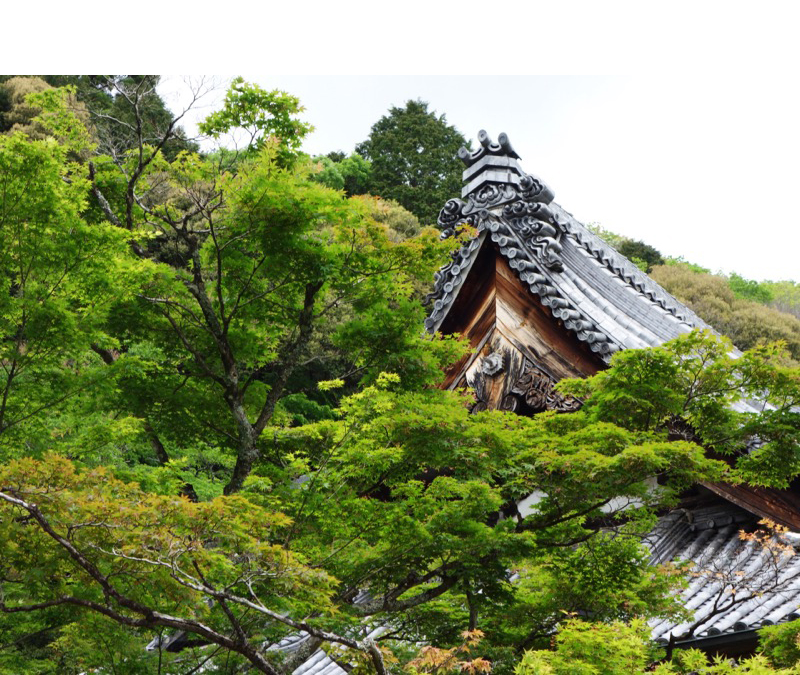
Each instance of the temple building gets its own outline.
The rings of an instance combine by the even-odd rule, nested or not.
[[[440,213],[439,224],[447,237],[466,223],[477,232],[437,274],[427,330],[466,336],[472,351],[448,371],[444,387],[473,389],[476,409],[496,408],[528,415],[547,410],[567,412],[578,409],[580,402],[557,393],[553,385],[564,377],[587,377],[606,367],[618,350],[652,347],[707,324],[555,202],[553,191],[537,177],[524,172],[505,133],[495,142],[482,130],[477,151],[460,150],[459,156],[465,165],[462,197],[449,200]],[[800,533],[800,489],[781,490],[703,482],[688,493],[678,508],[663,516],[647,540],[654,564],[681,558],[695,563],[691,581],[681,597],[694,618],[679,625],[669,621],[653,622],[653,638],[681,647],[688,646],[734,655],[753,651],[759,627],[798,618],[800,603],[800,556],[794,548]],[[777,543],[760,539],[758,520],[766,518],[789,529]],[[748,402],[736,404],[747,411]],[[740,530],[751,534],[740,539]]]

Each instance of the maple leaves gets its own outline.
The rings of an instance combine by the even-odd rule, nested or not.
[[[461,632],[462,643],[449,649],[430,646],[424,646],[417,657],[408,662],[407,669],[414,675],[420,674],[435,675],[447,675],[451,673],[466,673],[473,675],[480,673],[490,673],[492,669],[491,662],[479,656],[472,658],[472,652],[478,648],[485,635],[481,629],[473,629]]]

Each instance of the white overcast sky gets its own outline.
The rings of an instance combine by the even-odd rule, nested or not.
[[[313,154],[337,150],[351,151],[389,107],[420,97],[475,143],[478,130],[508,134],[526,169],[549,183],[561,205],[580,219],[649,243],[670,255],[679,255],[717,271],[736,272],[753,279],[800,279],[800,212],[798,206],[800,175],[800,15],[793,2],[579,0],[485,2],[426,0],[386,3],[359,1],[206,5],[172,7],[146,0],[135,13],[109,17],[108,5],[89,1],[79,21],[99,24],[85,46],[71,33],[64,39],[59,21],[76,21],[66,6],[54,9],[44,30],[66,46],[57,55],[25,61],[25,32],[9,48],[8,72],[107,72],[214,73],[221,83],[238,74],[268,89],[279,88],[298,96],[306,108],[304,119],[316,127],[303,149]],[[173,107],[181,106],[182,77],[169,75],[162,89]],[[212,93],[200,115],[214,108]]]

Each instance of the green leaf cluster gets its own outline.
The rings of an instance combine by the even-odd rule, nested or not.
[[[341,159],[332,157],[336,153],[330,153],[325,156],[314,157],[313,161],[317,166],[317,171],[314,175],[314,180],[333,189],[342,190],[349,196],[365,194],[369,191],[372,172],[371,163],[358,154],[354,153]]]
[[[698,650],[693,649],[675,652],[672,661],[663,662],[653,647],[648,642],[649,630],[645,622],[598,624],[570,618],[558,633],[554,651],[527,651],[514,671],[516,675],[643,675],[650,672],[659,675],[794,675],[800,672],[796,657],[787,663],[782,657],[787,653],[777,649],[768,640],[762,646],[764,653],[738,660],[718,656],[710,657]],[[797,627],[788,625],[784,632],[796,639]],[[762,635],[775,635],[775,628],[760,631]]]
[[[298,98],[280,90],[267,91],[255,84],[246,82],[242,77],[236,77],[231,83],[224,100],[222,109],[211,113],[199,126],[200,132],[216,138],[238,129],[245,133],[245,151],[256,151],[270,138],[275,139],[280,149],[279,158],[284,165],[290,163],[295,157],[304,136],[314,129],[310,124],[298,120],[295,116],[305,111]]]

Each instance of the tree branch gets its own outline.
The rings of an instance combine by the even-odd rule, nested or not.
[[[133,627],[151,628],[161,626],[182,630],[196,634],[215,644],[219,645],[243,655],[261,672],[273,675],[280,675],[265,659],[258,649],[247,642],[241,643],[217,632],[200,622],[172,616],[158,611],[122,594],[97,567],[70,541],[56,532],[50,523],[37,506],[4,492],[0,492],[1,499],[28,512],[42,530],[62,548],[78,567],[84,570],[101,588],[106,598],[111,598],[121,607],[141,616],[141,618],[132,617],[108,606],[88,599],[65,596],[41,603],[8,607],[4,602],[0,602],[0,611],[7,613],[34,611],[64,604],[69,604],[85,608],[104,615],[121,624]],[[205,592],[206,588],[198,588]]]

